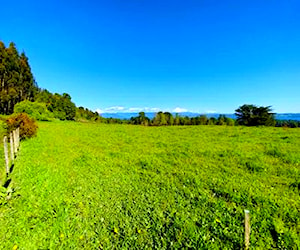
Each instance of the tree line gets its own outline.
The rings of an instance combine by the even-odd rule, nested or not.
[[[236,119],[230,118],[220,114],[218,118],[212,117],[209,118],[205,115],[200,115],[195,117],[181,116],[178,113],[174,115],[169,112],[161,112],[156,113],[155,117],[151,119],[146,116],[145,112],[141,112],[135,117],[131,117],[128,121],[127,119],[107,118],[101,118],[101,122],[109,123],[128,124],[138,125],[151,126],[194,125],[223,125],[232,126],[236,125],[253,126],[266,126],[289,127],[293,128],[300,127],[300,121],[286,120],[275,120],[275,113],[273,113],[271,107],[257,106],[250,104],[245,104],[236,109],[235,112]]]
[[[15,104],[24,100],[28,100],[33,101],[38,91],[38,88],[33,76],[27,57],[23,51],[20,55],[14,43],[10,43],[8,47],[5,47],[5,44],[0,40],[0,114],[9,114],[13,113]]]
[[[19,53],[15,45],[12,41],[7,48],[1,40],[0,43],[0,114],[8,115],[13,113],[16,104],[24,102],[25,103],[18,106],[18,110],[21,111],[28,108],[33,109],[38,107],[41,112],[41,107],[38,103],[44,103],[47,110],[51,113],[51,117],[63,120],[74,120],[76,115],[76,105],[71,101],[71,97],[68,93],[58,94],[53,94],[44,89],[40,89],[37,84],[31,71],[28,59],[25,52]]]
[[[144,112],[140,112],[138,116],[136,117],[131,117],[128,122],[130,124],[150,126],[156,126],[189,125],[227,125],[232,126],[235,124],[235,120],[225,116],[226,115],[221,115],[217,118],[212,117],[208,118],[208,117],[204,115],[196,116],[197,117],[180,116],[178,113],[174,115],[172,113],[168,112],[164,112],[160,111],[160,112],[156,113],[155,118],[151,119],[146,116]]]
[[[73,103],[69,94],[65,93],[61,94],[48,92],[48,90],[39,88],[33,76],[29,62],[25,52],[19,53],[15,45],[12,41],[7,48],[1,40],[0,43],[0,114],[8,115],[16,112],[20,113],[24,112],[29,114],[37,120],[48,120],[55,119],[66,120],[89,121],[108,123],[122,123],[149,126],[195,125],[226,125],[231,126],[235,125],[256,126],[262,125],[267,126],[275,126],[300,127],[300,121],[276,121],[270,106],[265,107],[246,104],[235,110],[236,120],[222,115],[217,118],[212,117],[210,118],[204,115],[193,117],[174,115],[169,112],[158,112],[153,119],[148,118],[144,112],[140,112],[137,117],[132,117],[128,120],[124,120],[113,118],[102,118],[99,113],[95,112],[83,107],[78,107]]]

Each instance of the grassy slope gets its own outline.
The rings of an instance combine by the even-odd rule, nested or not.
[[[107,248],[154,248],[181,247],[235,249],[243,248],[243,223],[244,209],[250,209],[252,226],[251,239],[251,247],[264,249],[284,246],[290,249],[300,247],[299,189],[300,159],[300,129],[227,127],[212,126],[178,127],[148,127],[117,125],[105,125],[58,122],[53,123],[39,123],[40,129],[36,138],[23,142],[12,176],[15,192],[12,200],[0,208],[0,241],[3,248],[8,249],[16,244],[23,249],[48,248],[52,249]]]

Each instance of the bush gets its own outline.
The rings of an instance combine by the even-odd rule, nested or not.
[[[20,139],[23,139],[30,138],[36,135],[38,127],[37,124],[34,119],[29,117],[28,114],[24,113],[17,113],[19,114],[14,114],[9,117],[6,121],[8,127],[8,131],[9,133],[19,127],[20,129]]]
[[[17,113],[26,113],[30,115],[32,117],[37,120],[44,121],[50,121],[52,116],[52,115],[48,109],[47,108],[45,103],[33,102],[26,100],[16,104],[14,107],[14,112]]]

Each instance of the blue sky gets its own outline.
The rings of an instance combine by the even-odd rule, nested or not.
[[[1,2],[0,40],[7,44],[11,41],[15,42],[20,52],[24,50],[29,58],[33,73],[39,86],[58,93],[68,92],[77,105],[100,111],[158,111],[156,110],[231,113],[242,104],[271,105],[275,112],[300,112],[300,2],[296,0],[250,1],[178,0],[142,0],[78,1],[74,0],[28,1]]]

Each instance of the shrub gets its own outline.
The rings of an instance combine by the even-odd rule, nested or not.
[[[26,100],[16,104],[14,107],[14,112],[17,113],[26,113],[30,115],[32,117],[37,120],[43,121],[47,121],[51,120],[52,115],[48,109],[47,108],[45,103],[33,102]]]
[[[24,113],[17,113],[19,114],[14,114],[12,115],[6,120],[8,128],[8,132],[10,132],[19,127],[20,129],[20,139],[23,139],[30,138],[36,135],[38,126],[34,119],[28,116],[28,114]]]

